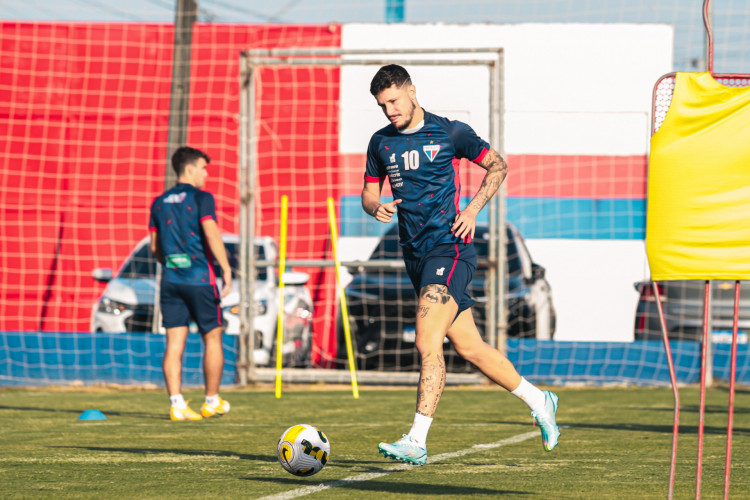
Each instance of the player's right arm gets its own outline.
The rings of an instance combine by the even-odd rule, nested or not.
[[[391,222],[393,216],[397,210],[395,206],[403,201],[399,199],[386,203],[381,203],[380,198],[384,181],[386,176],[384,168],[381,162],[378,158],[377,152],[379,140],[378,134],[375,134],[371,139],[368,146],[364,185],[362,193],[362,207],[365,212],[379,221],[385,223]]]
[[[385,223],[391,222],[393,216],[397,210],[396,206],[403,201],[399,199],[386,203],[380,203],[380,197],[384,180],[380,178],[379,182],[373,182],[365,181],[362,193],[362,204],[364,211],[379,221]]]

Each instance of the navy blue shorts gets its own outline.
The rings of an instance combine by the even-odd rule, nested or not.
[[[220,295],[217,287],[210,285],[191,285],[174,283],[162,280],[160,294],[160,304],[164,328],[172,328],[188,326],[191,318],[196,322],[199,332],[206,333],[217,327],[223,326]]]
[[[471,281],[477,265],[477,256],[473,243],[461,243],[457,244],[444,244],[438,245],[420,258],[411,257],[404,252],[404,258],[407,272],[418,296],[425,285],[438,284],[447,286],[450,294],[458,305],[458,314],[469,308],[476,302],[468,294],[468,287]]]

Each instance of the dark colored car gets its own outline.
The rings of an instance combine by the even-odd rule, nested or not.
[[[386,269],[382,270],[359,268],[345,290],[354,347],[359,367],[363,369],[380,369],[411,370],[418,369],[418,355],[415,345],[415,325],[417,298],[410,279],[403,268]],[[545,269],[532,261],[521,235],[515,227],[507,224],[508,285],[508,335],[514,337],[532,337],[551,340],[555,330],[556,317],[549,284],[545,278]],[[469,287],[469,293],[477,302],[472,309],[480,333],[485,336],[487,299],[485,288],[486,267],[480,263],[488,257],[488,227],[477,226],[474,242],[480,264]],[[370,257],[370,261],[402,259],[397,227],[393,226],[382,238]],[[458,356],[446,338],[445,354],[449,371],[468,371],[472,368]],[[342,321],[339,313],[338,325],[340,344],[339,353],[345,353]]]
[[[700,280],[658,281],[659,290],[666,322],[669,339],[680,340],[701,341],[703,325],[705,281]],[[733,326],[734,296],[734,281],[711,281],[710,289],[711,299],[711,329],[713,342],[731,342],[731,334]],[[635,287],[639,294],[639,300],[636,311],[634,329],[635,340],[662,340],[662,334],[656,301],[651,281],[635,282]],[[740,309],[738,342],[747,343],[747,333],[750,329],[750,319],[746,313],[750,308],[750,282],[744,280],[741,284]]]

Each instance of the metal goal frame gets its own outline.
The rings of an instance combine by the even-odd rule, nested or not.
[[[489,102],[489,142],[500,154],[504,154],[503,139],[504,52],[502,48],[364,50],[351,50],[336,48],[291,48],[287,49],[254,49],[241,52],[240,65],[240,164],[239,173],[240,195],[240,329],[237,367],[240,386],[250,382],[270,380],[272,369],[259,369],[254,366],[253,351],[256,342],[254,324],[254,278],[257,267],[272,266],[278,267],[278,261],[262,261],[255,258],[253,247],[253,238],[255,234],[255,206],[258,171],[258,119],[256,105],[257,74],[260,69],[272,67],[369,66],[376,67],[394,63],[410,66],[483,66],[488,68],[490,97]],[[485,263],[488,268],[488,295],[486,341],[495,347],[504,348],[507,340],[508,316],[506,268],[505,187],[504,183],[488,204],[490,237],[489,246],[489,257]],[[382,269],[404,266],[400,259],[376,262],[358,261],[340,262],[343,267]],[[334,267],[335,260],[297,260],[289,259],[287,266],[322,267]],[[337,370],[315,370],[317,381],[338,381]],[[409,378],[413,373],[405,373],[405,377],[395,377],[391,383],[401,383],[400,378]],[[307,380],[308,376],[297,374],[296,379]],[[361,382],[367,383],[367,377],[360,374]],[[378,384],[384,382],[382,377],[377,377]],[[331,372],[331,377],[326,377],[324,372]]]

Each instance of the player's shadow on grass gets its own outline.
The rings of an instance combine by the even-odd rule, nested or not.
[[[52,408],[30,407],[0,405],[0,410],[33,411],[57,413],[69,413],[79,415],[85,410],[83,409],[68,409]],[[129,412],[113,411],[103,409],[101,411],[107,416],[124,416],[144,418],[149,418],[163,420],[169,420],[169,415],[162,413]]]
[[[239,479],[250,481],[279,483],[288,486],[297,486],[304,487],[325,484],[335,488],[373,492],[400,494],[418,494],[426,497],[451,495],[455,496],[486,495],[496,496],[501,495],[525,495],[534,494],[534,492],[526,492],[514,490],[505,490],[467,486],[461,486],[446,484],[434,484],[379,481],[349,481],[337,480],[317,482],[312,478],[307,479],[262,477],[248,477]],[[384,473],[393,474],[405,471],[396,471],[380,469]]]
[[[76,449],[111,453],[115,452],[153,455],[164,454],[170,454],[194,456],[207,456],[237,458],[242,460],[246,460],[266,462],[277,462],[276,457],[272,455],[258,455],[238,453],[220,450],[207,450],[150,448],[109,447],[87,446],[48,446],[51,448]]]
[[[343,469],[357,469],[355,473],[378,472],[383,471],[383,460],[374,460],[370,461],[351,459],[343,459],[337,458],[329,464],[329,467],[339,467]]]

